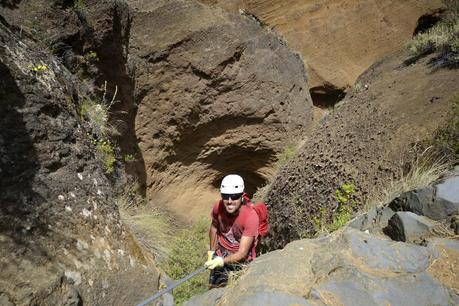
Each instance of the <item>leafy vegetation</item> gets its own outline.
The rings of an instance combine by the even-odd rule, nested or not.
[[[316,233],[316,236],[319,236],[325,233],[329,233],[334,231],[344,226],[352,219],[354,210],[358,207],[358,203],[356,200],[356,188],[354,184],[350,183],[345,183],[335,190],[334,198],[337,202],[337,207],[330,220],[329,215],[329,210],[325,207],[321,207],[318,214],[312,218]]]
[[[111,129],[111,127],[109,124],[109,110],[110,106],[103,103],[99,103],[93,100],[88,99],[84,99],[80,107],[80,115],[86,119],[90,126],[93,132],[98,136],[102,138],[106,136]]]
[[[123,157],[124,162],[131,162],[135,161],[135,158],[133,154],[125,154]]]
[[[105,81],[104,88],[104,92],[101,100],[86,98],[82,99],[82,103],[80,104],[79,111],[81,118],[85,120],[93,133],[88,133],[88,135],[95,146],[101,157],[106,173],[110,174],[114,172],[116,163],[115,146],[108,138],[110,133],[114,132],[114,128],[110,125],[109,121],[110,107],[114,104],[117,91],[117,87],[115,87],[115,92],[110,103],[106,99],[106,88],[107,84]]]
[[[337,213],[333,217],[333,222],[328,226],[328,230],[332,232],[340,228],[352,219],[353,215],[353,210],[357,207],[358,203],[355,199],[356,188],[355,188],[354,184],[345,183],[339,188],[335,192],[335,198],[338,202],[338,206]]]
[[[441,52],[445,59],[453,63],[459,63],[459,1],[455,0],[445,1],[449,12],[444,19],[440,21],[427,31],[417,35],[409,42],[407,47],[413,56],[420,56],[434,52]]]
[[[85,4],[84,0],[74,0],[73,5],[73,9],[78,10],[80,10],[84,8]]]
[[[174,279],[179,279],[184,277],[203,265],[206,260],[206,252],[208,249],[208,238],[209,220],[201,219],[190,229],[185,230],[172,241],[170,255],[167,261],[162,266],[168,276]],[[173,293],[176,304],[180,305],[193,296],[207,291],[208,277],[208,273],[202,273],[174,289]]]
[[[87,52],[84,56],[85,59],[90,62],[97,62],[99,60],[98,56],[96,52],[91,50],[92,51]]]
[[[107,174],[110,174],[114,172],[116,160],[115,153],[115,148],[112,142],[108,140],[103,140],[98,142],[96,147],[98,152],[102,155],[102,159],[104,167],[105,170]]]
[[[48,70],[49,69],[47,65],[41,64],[33,66],[30,67],[30,69],[31,71],[39,73],[39,72],[43,72]]]

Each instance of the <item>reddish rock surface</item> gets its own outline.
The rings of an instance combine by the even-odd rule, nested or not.
[[[242,9],[247,13],[255,16],[285,39],[289,47],[301,54],[305,62],[310,79],[309,84],[311,90],[316,91],[331,90],[326,87],[338,89],[352,86],[359,75],[383,56],[400,49],[413,34],[419,18],[423,15],[433,13],[444,7],[442,0],[377,1],[337,0],[310,0],[306,1],[298,0],[281,1],[271,0],[200,0],[204,3],[216,5],[235,12]]]

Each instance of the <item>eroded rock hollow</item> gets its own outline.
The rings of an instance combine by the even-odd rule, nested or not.
[[[247,191],[250,195],[272,175],[272,165],[276,155],[290,142],[295,140],[312,122],[312,106],[303,65],[299,57],[291,52],[275,34],[265,31],[255,22],[238,14],[229,14],[220,9],[183,1],[160,1],[149,5],[133,2],[136,7],[131,34],[130,50],[136,67],[135,101],[138,106],[135,122],[136,135],[145,162],[147,195],[151,201],[183,216],[185,211],[186,218],[207,215],[212,200],[217,195],[219,182],[224,175],[235,172],[246,178]]]

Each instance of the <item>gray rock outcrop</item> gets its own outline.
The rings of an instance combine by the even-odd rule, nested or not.
[[[417,215],[411,212],[398,212],[388,221],[388,226],[384,228],[385,233],[394,240],[398,241],[419,243],[423,241],[428,236],[432,235],[434,229],[437,223],[426,217]]]
[[[444,284],[432,270],[433,265],[445,259],[443,252],[447,250],[458,255],[459,241],[449,240],[447,245],[439,243],[430,248],[378,238],[351,228],[320,239],[294,241],[281,250],[275,251],[257,258],[242,277],[222,294],[217,295],[213,301],[195,298],[187,305],[214,305],[217,299],[220,305],[285,305],[289,303],[296,303],[300,305],[385,305],[389,303],[393,305],[455,305],[459,300],[458,294],[450,287],[451,282]],[[452,278],[458,272],[456,267],[454,271],[442,270]]]
[[[282,249],[261,256],[251,263],[247,271],[239,280],[224,291],[210,291],[189,301],[187,305],[235,305],[371,305],[457,305],[459,301],[459,240],[450,238],[455,235],[449,232],[449,238],[439,238],[435,229],[443,223],[409,212],[395,212],[387,205],[375,208],[356,218],[345,228],[320,239],[304,239],[289,243]],[[459,189],[457,175],[436,183],[429,187],[436,190],[438,186],[449,186],[448,192]],[[444,231],[440,236],[446,236]]]
[[[434,220],[439,220],[459,214],[459,176],[454,176],[444,180],[444,181],[433,186],[429,186],[424,188],[418,189],[404,193],[393,201],[390,205],[391,209],[409,211],[422,215]]]

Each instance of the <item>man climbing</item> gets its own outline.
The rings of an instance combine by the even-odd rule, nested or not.
[[[220,189],[221,195],[221,200],[217,201],[214,206],[211,213],[212,221],[209,232],[210,246],[210,250],[208,253],[208,260],[204,265],[211,270],[209,281],[209,287],[221,287],[227,284],[229,271],[237,270],[240,263],[252,261],[256,255],[255,250],[257,242],[259,222],[259,218],[256,211],[252,207],[249,199],[244,193],[244,180],[238,175],[232,174],[227,176],[222,180]]]

